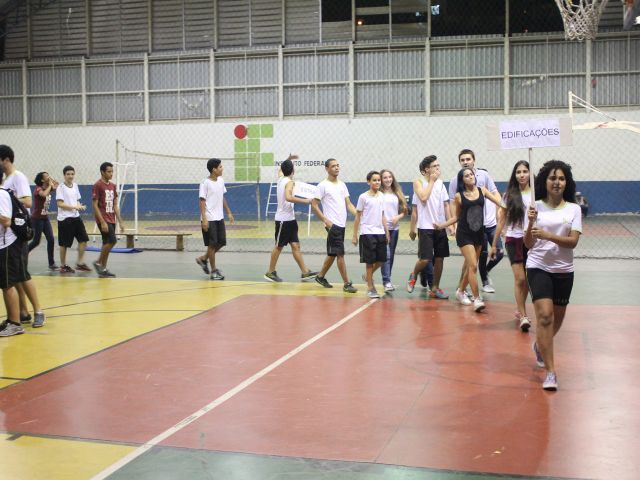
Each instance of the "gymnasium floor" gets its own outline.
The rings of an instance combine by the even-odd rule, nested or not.
[[[511,273],[506,259],[491,274],[498,293],[486,296],[488,307],[482,315],[451,301],[428,300],[418,287],[412,296],[402,289],[376,302],[366,299],[363,286],[356,296],[298,281],[299,274],[289,253],[282,256],[277,272],[292,283],[274,284],[261,280],[269,255],[220,253],[219,265],[228,278],[223,282],[208,282],[191,253],[157,252],[112,255],[110,268],[119,275],[117,279],[98,279],[92,274],[64,277],[46,272],[43,245],[29,261],[48,320],[44,328],[0,340],[0,479],[375,479],[568,478],[639,479],[640,459],[635,450],[640,429],[639,399],[640,395],[639,261],[578,260],[575,287],[565,324],[556,341],[559,390],[554,394],[541,390],[542,371],[536,368],[531,348],[532,334],[520,334],[512,320]],[[454,257],[446,261],[443,287],[452,294],[462,259]],[[415,257],[397,256],[394,282],[402,286]],[[362,271],[355,256],[346,261],[356,285]],[[307,256],[308,266],[319,267],[322,257]],[[327,278],[340,287],[335,266]]]

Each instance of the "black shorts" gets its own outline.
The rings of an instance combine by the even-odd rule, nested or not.
[[[334,225],[330,229],[326,229],[328,233],[327,240],[327,256],[343,256],[345,253],[344,243],[345,227],[341,227]]]
[[[0,289],[8,289],[14,286],[18,283],[27,281],[31,279],[24,260],[23,253],[23,242],[16,240],[10,245],[0,250]]]
[[[473,231],[462,228],[458,228],[456,231],[456,243],[458,247],[462,247],[468,245],[481,246],[485,240],[484,233],[484,227],[482,227],[477,231]]]
[[[360,263],[370,264],[374,264],[378,262],[386,263],[387,255],[387,249],[386,234],[361,234],[359,237],[359,243]]]
[[[554,305],[560,306],[564,306],[568,305],[572,289],[574,277],[574,273],[552,273],[536,268],[527,268],[527,279],[531,295],[532,301],[545,298],[552,299]]]
[[[107,223],[108,230],[105,234],[100,228],[100,224],[97,224],[98,228],[101,233],[103,245],[114,245],[117,243],[116,232],[115,234],[116,229],[116,225],[112,223]]]
[[[511,265],[519,263],[526,265],[527,255],[528,250],[524,244],[522,237],[506,237],[505,246]]]
[[[89,241],[85,226],[81,218],[79,217],[71,217],[58,222],[58,242],[60,247],[70,248],[72,245],[75,238],[80,243],[85,243]]]
[[[283,247],[290,243],[299,243],[298,230],[298,224],[296,220],[289,221],[275,221],[275,240],[278,247]]]
[[[418,257],[422,260],[433,260],[434,257],[441,258],[449,257],[450,256],[448,239],[446,230],[422,229],[418,229],[418,237],[419,241],[418,250]]]
[[[209,221],[208,224],[209,226],[208,231],[202,231],[204,245],[208,247],[210,246],[214,248],[220,248],[226,245],[226,230],[224,220],[217,221]]]

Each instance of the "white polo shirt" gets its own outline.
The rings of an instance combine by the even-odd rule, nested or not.
[[[31,197],[32,194],[27,177],[21,172],[16,170],[14,173],[6,177],[3,183],[2,188],[9,189],[13,191],[15,195],[18,199],[25,197]]]
[[[11,199],[9,193],[4,190],[4,184],[0,190],[0,215],[7,218],[11,218],[13,211]],[[4,249],[16,241],[16,237],[15,234],[11,228],[0,225],[0,249]]]

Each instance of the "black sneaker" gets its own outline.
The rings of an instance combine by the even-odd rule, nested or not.
[[[199,257],[197,257],[195,261],[201,267],[205,274],[209,275],[210,273],[209,267],[206,260],[203,260]]]
[[[27,324],[31,323],[32,317],[29,313],[25,314],[20,313],[20,323],[23,324]]]
[[[48,266],[49,270],[54,271],[60,270],[59,269],[60,267],[56,264],[55,263]]]
[[[301,281],[311,281],[316,278],[319,272],[315,272],[309,271],[309,272],[301,274]]]
[[[221,271],[217,269],[213,271],[210,276],[210,280],[222,281],[225,278]]]
[[[62,274],[73,273],[75,273],[75,270],[69,266],[67,265],[62,265],[60,268],[59,272]]]
[[[97,274],[100,275],[102,270],[102,266],[97,262],[99,261],[94,261],[92,264]]]
[[[327,281],[325,277],[322,277],[318,275],[315,278],[316,283],[317,283],[321,285],[325,288],[333,288],[333,286]]]
[[[100,271],[99,276],[101,278],[112,278],[116,277],[116,275],[105,268]]]
[[[344,283],[343,290],[344,292],[349,293],[356,293],[357,291],[358,290],[354,287],[353,286],[351,281],[349,282]]]
[[[269,281],[274,282],[282,282],[283,280],[278,276],[276,271],[272,271],[274,272],[269,272],[264,274],[264,278]]]

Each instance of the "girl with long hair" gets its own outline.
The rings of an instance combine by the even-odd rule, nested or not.
[[[545,390],[557,390],[558,384],[554,361],[554,348],[553,339],[562,326],[572,289],[574,277],[573,251],[577,246],[582,229],[582,216],[580,207],[576,202],[576,185],[569,165],[559,160],[552,160],[545,163],[535,179],[536,203],[528,208],[528,224],[525,230],[524,243],[529,250],[526,264],[527,278],[536,316],[536,340],[533,344],[537,365],[547,371],[542,385]]]
[[[503,201],[506,208],[499,209],[497,230],[491,248],[490,255],[492,259],[497,253],[497,241],[506,224],[505,244],[507,253],[511,266],[514,278],[514,294],[516,305],[515,318],[522,332],[528,332],[531,324],[526,311],[526,301],[528,293],[525,268],[527,257],[527,249],[524,245],[523,239],[526,222],[526,213],[531,202],[529,162],[520,159],[514,166],[508,184],[507,190],[503,197]]]
[[[458,221],[456,232],[456,242],[465,259],[466,271],[462,277],[456,293],[457,300],[464,305],[472,304],[464,292],[467,284],[470,285],[474,299],[473,305],[476,312],[482,311],[485,307],[484,301],[480,297],[477,278],[478,262],[484,237],[484,203],[486,198],[501,208],[501,199],[498,192],[490,192],[484,187],[477,187],[475,174],[472,168],[467,167],[460,170],[457,177],[457,192],[455,196],[455,215],[446,222],[438,227],[444,228]]]
[[[58,182],[51,178],[47,172],[39,172],[36,176],[34,182],[36,186],[34,194],[34,199],[31,210],[31,214],[34,230],[34,237],[28,245],[29,252],[36,248],[40,243],[43,232],[47,242],[47,249],[48,265],[50,270],[57,270],[59,266],[55,265],[54,252],[55,241],[52,226],[48,216],[51,199],[51,192],[56,190],[58,186]]]
[[[381,268],[382,279],[385,292],[389,292],[395,290],[395,286],[392,284],[391,277],[395,253],[399,236],[399,222],[406,214],[408,210],[407,203],[400,185],[396,180],[394,175],[389,169],[383,169],[380,171],[382,178],[382,186],[381,191],[383,195],[384,203],[384,211],[390,236],[390,240],[387,246],[387,259]]]

